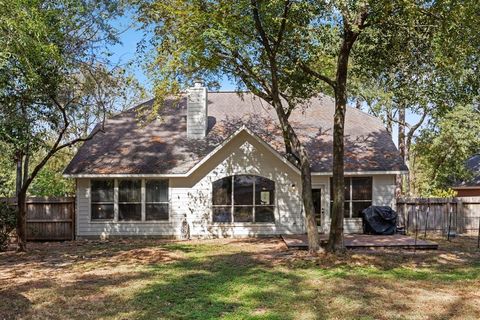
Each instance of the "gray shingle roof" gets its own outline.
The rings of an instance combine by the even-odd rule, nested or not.
[[[152,100],[108,119],[105,124],[105,132],[100,132],[80,147],[77,153],[65,170],[65,174],[174,174],[185,173],[236,130],[244,125],[279,152],[284,155],[284,144],[274,110],[264,101],[248,93],[240,95],[234,92],[208,92],[208,134],[205,140],[188,140],[186,134],[186,98],[175,104],[168,100],[160,112],[160,119],[142,125],[138,110],[151,108]],[[407,170],[390,136],[386,131],[381,121],[359,110],[349,107],[346,114],[345,131],[345,171],[388,171]],[[310,154],[313,172],[330,172],[332,167],[332,131],[334,107],[332,99],[328,97],[318,97],[294,111],[291,116],[292,124]]]
[[[467,160],[466,164],[465,164],[467,168],[471,171],[472,175],[473,176],[469,179],[464,181],[460,181],[454,185],[456,186],[454,187],[480,187],[480,154],[476,154]]]

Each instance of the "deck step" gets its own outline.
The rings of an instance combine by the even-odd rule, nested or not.
[[[394,248],[409,249],[430,250],[434,250],[438,249],[438,244],[434,242],[420,239],[415,240],[415,238],[399,234],[386,236],[384,235],[373,235],[352,234],[344,236],[345,245],[347,249],[362,248]],[[307,235],[282,235],[283,240],[289,249],[307,249],[308,247]],[[323,234],[319,236],[321,244],[325,244],[328,240],[328,236]]]

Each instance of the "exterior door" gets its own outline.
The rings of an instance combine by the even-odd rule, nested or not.
[[[318,228],[322,225],[322,212],[323,214],[322,207],[322,189],[320,188],[313,188],[312,191],[315,218]]]

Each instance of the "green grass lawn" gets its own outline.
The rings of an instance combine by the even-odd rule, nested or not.
[[[314,258],[301,251],[288,251],[279,239],[220,240],[181,242],[153,240],[129,240],[105,242],[83,242],[40,244],[31,244],[28,254],[0,253],[0,319],[197,319],[468,319],[478,319],[480,315],[480,254],[475,248],[474,238],[456,238],[452,243],[441,241],[439,251],[351,251],[340,257],[321,255]]]

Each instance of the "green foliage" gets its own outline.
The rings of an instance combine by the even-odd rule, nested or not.
[[[3,251],[7,248],[8,242],[11,232],[15,229],[16,223],[16,210],[11,206],[0,200],[0,252]]]
[[[15,166],[13,160],[13,154],[8,144],[2,143],[0,140],[0,150],[2,151],[0,154],[0,197],[13,197],[15,193]]]
[[[62,172],[73,156],[75,150],[69,149],[63,149],[53,156],[40,171],[37,176],[33,181],[28,191],[28,196],[62,196],[74,194],[74,181],[71,179],[62,178]],[[4,149],[5,153],[0,154],[0,197],[15,197],[15,166],[10,153],[8,153],[8,149]],[[44,151],[40,150],[30,161],[32,166],[36,165],[45,156]]]
[[[255,27],[251,2],[246,0],[233,2],[218,1],[206,2],[170,0],[145,3],[141,6],[140,20],[144,22],[146,28],[156,26],[152,43],[155,47],[154,61],[150,61],[149,67],[156,84],[156,96],[160,98],[171,92],[177,92],[191,84],[192,79],[203,78],[209,86],[216,87],[221,78],[227,77],[236,83],[239,90],[247,89],[258,95],[268,92],[273,87],[272,78],[277,82],[279,91],[286,94],[291,102],[297,102],[305,99],[317,92],[316,87],[317,83],[292,62],[304,52],[301,42],[308,36],[308,27],[316,7],[309,2],[292,2],[288,10],[288,23],[284,24],[282,17],[285,5],[284,1],[259,1],[258,7],[262,25],[275,50],[275,72],[271,67],[272,63]],[[278,37],[283,29],[283,36]]]
[[[21,188],[24,193],[38,173],[39,181],[32,186],[34,194],[62,194],[71,192],[71,184],[62,180],[60,165],[54,161],[50,166],[43,168],[54,154],[86,139],[95,125],[100,123],[99,130],[105,116],[135,102],[143,93],[137,82],[123,68],[113,65],[107,47],[118,42],[118,32],[112,25],[113,20],[123,13],[125,1],[99,0],[74,1],[68,0],[54,1],[0,0],[0,95],[0,142],[12,152],[0,160],[6,162],[30,159],[29,169]],[[9,184],[11,179],[7,169],[5,173],[0,171],[0,178]],[[8,190],[1,193],[12,194]]]
[[[437,194],[448,190],[451,185],[457,181],[467,179],[471,176],[471,172],[465,167],[466,160],[480,150],[480,110],[470,105],[465,106],[458,106],[449,112],[436,123],[432,124],[430,130],[424,130],[417,140],[413,148],[413,168],[415,175],[414,184],[418,194],[427,196]]]
[[[65,196],[74,195],[75,191],[75,183],[73,179],[67,179],[62,176],[63,171],[73,156],[73,150],[69,149],[63,149],[52,157],[38,174],[36,178],[32,183],[27,193],[32,196]],[[41,155],[36,157],[41,158]]]

